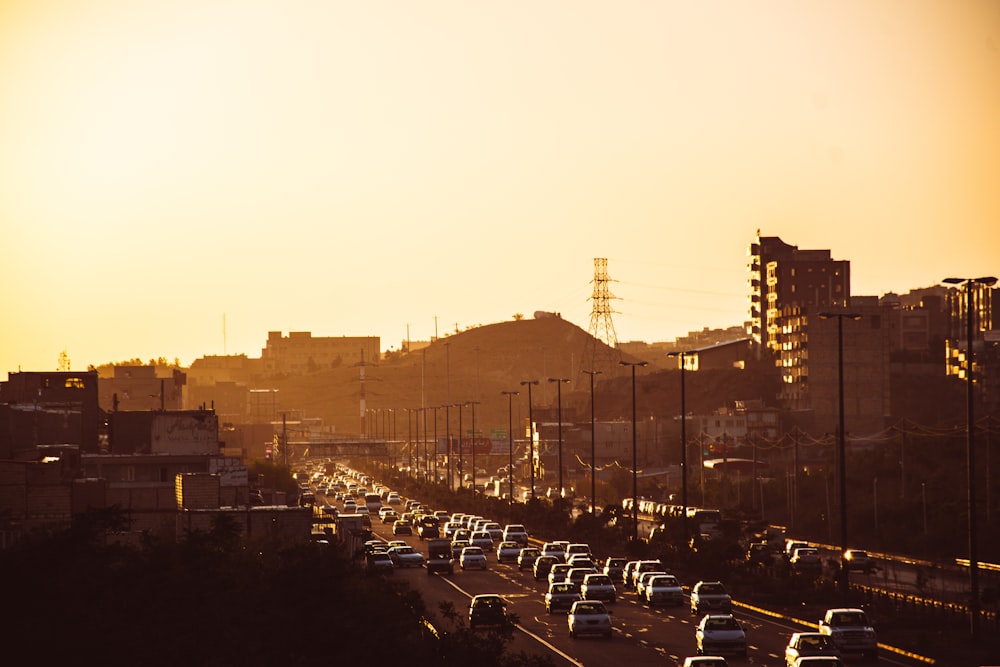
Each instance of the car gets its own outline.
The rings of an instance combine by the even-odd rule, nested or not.
[[[428,539],[435,539],[440,537],[439,519],[435,515],[421,515],[417,522],[417,529],[418,535],[421,540]]]
[[[397,513],[392,507],[388,506],[384,506],[379,509],[378,514],[383,523],[391,523],[399,518]],[[387,520],[387,516],[391,518]]]
[[[402,505],[402,500],[398,493],[399,492],[390,492],[387,497],[387,503],[390,505]]]
[[[574,567],[584,567],[597,569],[597,565],[592,558],[586,555],[578,554],[569,557],[566,563]]]
[[[598,634],[608,639],[612,638],[612,625],[609,611],[603,602],[594,600],[578,600],[571,605],[567,618],[568,630],[571,638],[575,638],[585,634]]]
[[[608,575],[614,580],[621,580],[622,572],[627,562],[627,559],[618,557],[613,557],[606,560],[603,567],[603,573]]]
[[[545,595],[545,604],[546,612],[550,614],[554,611],[559,610],[569,610],[573,603],[581,599],[581,595],[579,586],[572,582],[564,582],[551,583]]]
[[[585,543],[571,543],[566,546],[564,554],[564,560],[568,563],[573,556],[582,555],[592,559],[592,553],[589,545]]]
[[[506,602],[497,594],[481,594],[473,597],[470,602],[469,609],[469,627],[473,629],[481,627],[502,627],[508,623],[507,607]]]
[[[651,577],[644,587],[644,598],[647,605],[651,607],[659,604],[684,605],[684,597],[681,585],[674,575],[664,574],[658,574]]]
[[[718,581],[699,581],[692,589],[690,597],[690,606],[691,614],[698,616],[708,613],[723,614],[732,613],[732,600],[722,583]]]
[[[472,536],[472,531],[467,528],[456,528],[452,534],[451,537],[452,540],[457,540],[470,541]]]
[[[393,523],[392,532],[394,536],[405,535],[412,535],[412,525],[408,520],[402,519],[398,519]]]
[[[646,586],[653,577],[667,574],[666,572],[658,571],[650,571],[648,572],[644,572],[640,574],[636,584],[636,592],[638,600],[646,600]]]
[[[789,561],[790,565],[797,571],[809,571],[814,572],[820,570],[822,566],[820,554],[818,549],[813,547],[801,547],[795,549]]]
[[[554,556],[558,558],[560,562],[565,562],[564,558],[566,542],[545,542],[542,547],[541,552],[543,556]]]
[[[450,539],[454,537],[455,532],[461,528],[461,524],[456,521],[448,521],[444,523],[444,528],[443,530],[444,536]]]
[[[793,667],[797,659],[807,656],[826,656],[841,657],[838,650],[829,636],[818,632],[795,632],[791,636],[785,650],[785,659],[786,667]]]
[[[462,570],[471,569],[476,569],[487,570],[487,565],[486,555],[481,547],[475,546],[468,546],[463,548],[459,557],[459,565]]]
[[[380,551],[367,554],[365,558],[365,569],[368,574],[372,574],[389,573],[393,571],[395,566],[389,554],[384,551]]]
[[[847,571],[859,571],[868,574],[872,573],[876,570],[874,561],[866,551],[858,549],[847,549],[843,555],[843,565]]]
[[[571,568],[568,564],[558,562],[551,567],[548,574],[548,582],[549,584],[566,580],[566,576]]]
[[[844,663],[840,657],[836,656],[802,656],[794,660],[791,667],[844,667]]]
[[[632,589],[632,573],[638,565],[640,561],[636,560],[631,560],[626,562],[622,569],[622,574],[621,574],[623,586],[626,591]]]
[[[488,552],[493,550],[493,539],[489,532],[483,530],[479,531],[474,531],[470,540],[472,545],[480,547],[483,551]]]
[[[350,500],[346,500],[343,504],[343,512],[348,514],[353,513],[357,513],[358,507],[355,501]]]
[[[504,540],[504,529],[496,522],[486,522],[481,529],[489,533],[494,542],[499,542]]]
[[[772,562],[773,553],[769,545],[763,542],[753,542],[748,545],[746,556],[747,563],[752,566],[764,566]]]
[[[505,541],[513,541],[518,543],[523,546],[528,546],[528,533],[523,524],[508,524],[504,527],[502,539]]]
[[[389,544],[385,541],[380,539],[372,539],[365,541],[362,545],[363,554],[367,555],[378,552],[387,552],[389,548]]]
[[[595,567],[575,567],[569,564],[569,569],[566,574],[566,581],[572,581],[581,586],[587,575],[599,573]]]
[[[682,667],[728,667],[728,663],[723,657],[717,656],[691,656],[685,658]]]
[[[669,573],[663,563],[659,559],[653,560],[640,560],[631,571],[629,586],[631,590],[635,591],[637,587],[639,576],[645,572],[658,572]]]
[[[407,545],[401,546],[393,546],[388,551],[389,555],[396,567],[422,567],[424,563],[424,556],[412,547]]]
[[[617,598],[617,593],[613,581],[609,575],[601,573],[592,573],[586,575],[580,588],[581,595],[583,599],[604,601],[610,603],[615,603]]]
[[[451,544],[453,557],[456,561],[460,558],[462,550],[466,547],[472,544],[466,540],[452,540]]]
[[[496,547],[496,556],[499,563],[509,562],[516,563],[520,554],[522,547],[517,542],[511,541],[503,541]]]
[[[709,614],[703,617],[696,628],[696,650],[698,654],[709,654],[718,655],[731,654],[746,658],[748,653],[745,631],[737,620],[730,614],[721,615]]]
[[[532,566],[533,578],[537,581],[547,579],[552,567],[561,561],[553,555],[540,555],[536,557]]]
[[[532,568],[536,559],[540,556],[540,549],[533,547],[525,547],[520,550],[517,561],[519,571]]]
[[[877,636],[872,623],[866,613],[860,608],[837,607],[826,610],[824,617],[819,620],[818,631],[823,634],[829,636],[841,655],[846,654],[860,654],[870,660],[878,660],[878,645]]]

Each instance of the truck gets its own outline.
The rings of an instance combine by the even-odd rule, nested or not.
[[[432,538],[427,540],[427,552],[425,562],[425,566],[429,576],[435,572],[453,574],[454,570],[454,563],[451,540],[444,538]]]
[[[860,654],[870,660],[877,660],[878,653],[876,633],[867,615],[863,610],[855,608],[832,608],[826,610],[824,617],[819,622],[819,632],[830,637],[832,642],[842,654]]]

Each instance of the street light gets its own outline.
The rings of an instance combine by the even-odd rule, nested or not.
[[[561,384],[570,382],[569,378],[548,378],[548,382],[555,382],[557,386],[557,411],[558,425],[557,429],[558,437],[558,495],[561,504],[563,497],[563,451],[562,428],[561,403]]]
[[[952,285],[964,285],[966,300],[966,345],[967,421],[967,476],[968,498],[968,534],[970,601],[969,605],[970,615],[970,630],[972,641],[977,641],[979,637],[979,621],[978,617],[980,612],[977,549],[977,533],[975,485],[974,418],[973,335],[973,323],[972,290],[974,285],[993,286],[998,280],[994,277],[981,277],[979,278],[947,278],[942,282]]]
[[[512,418],[512,400],[513,396],[519,395],[519,391],[501,391],[501,394],[508,396],[509,410],[509,423],[508,427],[509,449],[508,479],[509,483],[509,505],[513,502],[514,495],[513,490],[513,441]]]
[[[844,418],[843,328],[843,320],[847,318],[853,320],[860,320],[861,314],[857,313],[844,313],[820,312],[818,316],[822,319],[836,318],[838,325],[838,399],[839,411],[838,444],[839,488],[839,497],[841,525],[841,560],[840,583],[841,592],[846,596],[849,589],[849,578],[847,564],[845,558],[847,547],[847,508],[846,485],[846,442]]]
[[[462,439],[463,435],[462,424],[462,416],[464,403],[456,403],[453,407],[457,407],[459,412],[458,455],[458,470],[459,482],[458,487],[460,490],[463,486],[463,458]]]
[[[432,408],[434,416],[432,448],[433,454],[434,482],[439,484],[438,455],[438,433],[437,429],[438,425],[438,411],[441,406],[433,406]]]
[[[632,488],[633,492],[632,505],[633,533],[632,538],[633,542],[638,542],[638,504],[637,481],[637,444],[636,421],[636,397],[635,370],[637,366],[646,366],[648,362],[643,361],[637,362],[633,362],[619,361],[619,365],[631,367],[632,385],[632,471]]]
[[[595,376],[602,373],[598,370],[584,370],[582,371],[590,376],[591,400],[591,431],[592,435],[591,440],[591,511],[592,515],[596,515],[596,445],[594,384],[595,380]]]
[[[674,352],[669,352],[666,356],[678,358],[681,372],[681,476],[682,521],[684,528],[684,536],[687,537],[687,508],[688,504],[687,487],[687,470],[686,415],[685,372],[685,362],[686,356],[691,353],[687,351],[678,351]]]
[[[538,380],[527,380],[519,382],[521,386],[527,386],[528,390],[529,424],[528,434],[529,438],[529,456],[530,478],[530,496],[532,500],[535,498],[535,480],[534,457],[534,433],[533,418],[532,397],[531,386],[540,384]]]
[[[476,485],[477,479],[477,474],[475,454],[476,454],[476,439],[475,416],[475,406],[479,404],[479,401],[468,401],[467,404],[471,407],[472,419],[472,424],[471,428],[472,434],[471,442],[472,454],[472,488],[474,495],[477,491]]]
[[[450,434],[450,410],[451,404],[447,404],[444,406],[446,413],[446,450],[446,467],[447,483],[449,492],[453,491],[452,444]]]

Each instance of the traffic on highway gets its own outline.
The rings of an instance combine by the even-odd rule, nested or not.
[[[453,609],[469,628],[504,628],[513,632],[512,649],[532,654],[545,653],[562,662],[578,665],[707,665],[746,664],[800,667],[870,663],[903,665],[928,664],[928,660],[903,648],[879,644],[875,627],[862,608],[830,607],[818,618],[802,618],[757,607],[732,596],[722,581],[694,579],[686,573],[674,572],[658,560],[632,560],[620,553],[603,553],[600,546],[564,540],[557,535],[535,535],[531,527],[430,506],[388,488],[364,473],[338,465],[338,473],[329,479],[312,478],[309,485],[317,495],[316,512],[336,517],[334,537],[348,545],[368,575],[402,578],[424,598],[431,613],[428,622],[446,632],[451,621],[446,611]],[[810,545],[788,545],[790,558],[809,559]]]

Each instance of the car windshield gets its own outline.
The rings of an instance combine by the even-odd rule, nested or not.
[[[699,594],[722,594],[726,592],[721,584],[716,583],[714,584],[702,584],[699,590]]]
[[[844,612],[842,613],[834,614],[832,620],[832,625],[845,626],[852,626],[867,625],[867,620],[864,615],[865,614],[854,612]]]
[[[603,604],[597,603],[577,603],[574,609],[574,613],[586,615],[597,614],[603,614],[605,611]]]
[[[739,627],[735,619],[731,618],[709,618],[706,622],[705,629],[716,630],[738,630]]]
[[[830,645],[828,637],[824,635],[808,635],[800,638],[799,649],[810,650],[822,650],[828,648]]]

